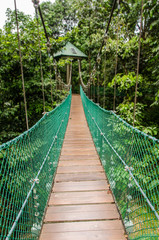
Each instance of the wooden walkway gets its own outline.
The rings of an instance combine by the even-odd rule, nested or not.
[[[105,174],[97,153],[85,118],[81,100],[79,95],[73,95],[71,109],[70,117],[58,166],[54,184],[48,206],[46,213],[42,230],[40,240],[125,240],[124,229],[110,190],[109,189]]]

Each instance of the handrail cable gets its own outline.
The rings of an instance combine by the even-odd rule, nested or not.
[[[119,154],[117,152],[106,137],[95,120],[94,115],[93,117],[89,110],[87,110],[90,116],[91,116],[92,122],[93,120],[97,128],[100,132],[101,136],[103,136],[104,140],[106,141],[109,146],[114,152],[123,164],[125,167],[125,168],[129,173],[132,178],[139,189],[139,190],[143,196],[146,200],[147,203],[151,209],[154,213],[157,219],[159,220],[159,215],[155,209],[151,202],[142,188],[136,179],[133,173],[132,172],[131,167],[129,167]],[[97,105],[96,104],[92,102],[92,104],[95,104],[95,105],[103,110],[102,108]],[[87,98],[88,101],[91,101],[86,95],[85,98]],[[83,102],[84,103],[86,108],[88,109],[86,104],[87,103]]]
[[[46,155],[43,161],[35,178],[33,181],[33,183],[30,188],[30,189],[27,194],[27,195],[19,212],[9,232],[5,240],[9,240],[19,220],[27,203],[29,198],[36,183],[39,183],[39,176],[44,166],[47,159],[52,148],[58,137],[57,137],[61,127],[64,121],[64,119],[62,119],[59,127],[54,138]],[[66,117],[66,113],[64,117],[64,118]]]

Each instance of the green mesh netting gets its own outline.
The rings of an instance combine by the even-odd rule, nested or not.
[[[11,141],[0,146],[0,153],[1,165],[0,169],[1,183],[0,187],[1,189],[1,194],[0,239],[38,239],[42,224],[44,213],[51,190],[55,172],[63,141],[69,116],[71,97],[71,91],[66,100],[51,112],[48,113],[28,131]]]
[[[155,240],[159,239],[159,162],[159,140],[147,135],[131,126],[111,111],[106,111],[88,99],[81,87],[81,96],[87,121],[97,150],[104,168],[116,202],[124,223],[129,239],[144,239],[148,240],[151,239]]]

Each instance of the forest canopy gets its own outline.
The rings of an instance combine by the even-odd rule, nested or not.
[[[88,56],[88,60],[82,60],[82,76],[85,83],[88,81],[90,74],[93,69],[99,49],[101,45],[110,14],[113,2],[112,0],[56,0],[53,4],[49,0],[40,4],[41,9],[51,44],[51,56],[47,52],[47,44],[42,24],[39,17],[40,40],[42,57],[46,106],[46,112],[57,106],[65,97],[68,92],[61,89],[59,84],[55,83],[55,75],[53,63],[53,54],[64,46],[67,41],[69,41],[81,50]],[[136,76],[140,26],[141,10],[141,0],[120,0],[120,13],[116,5],[107,38],[107,43],[102,49],[102,57],[100,67],[98,70],[99,78],[100,93],[99,104],[103,106],[104,89],[105,91],[105,100],[104,107],[109,110],[113,110],[113,95],[114,81],[116,80],[117,93],[116,94],[116,113],[129,123],[133,124],[133,116]],[[141,34],[141,48],[136,113],[135,127],[148,134],[159,138],[159,33],[158,29],[159,19],[159,0],[144,1],[143,12],[143,18]],[[4,28],[0,30],[0,114],[1,122],[0,143],[4,142],[17,136],[25,130],[25,118],[23,98],[19,57],[18,43],[16,27],[15,11],[7,9],[6,13],[7,19],[5,23]],[[18,11],[18,18],[20,31],[21,47],[23,61],[29,123],[30,128],[38,120],[42,117],[43,107],[40,73],[40,64],[37,21],[36,17],[32,18],[22,12]],[[73,61],[73,79],[74,91],[78,92],[79,86],[78,65],[77,61]],[[65,60],[62,60],[57,63],[63,77],[66,75]],[[115,70],[116,52],[118,48],[118,57],[117,74],[115,80]],[[53,107],[51,103],[50,84],[53,88]],[[52,74],[51,81],[49,66],[51,61]]]

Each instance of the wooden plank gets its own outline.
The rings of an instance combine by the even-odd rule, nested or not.
[[[119,219],[119,214],[116,208],[115,204],[99,204],[95,205],[84,205],[64,206],[50,206],[47,210],[44,222],[46,223],[51,222],[61,222],[72,221],[70,222],[76,221],[103,220],[110,220]]]
[[[81,145],[86,147],[87,146],[94,146],[92,141],[83,141],[85,142],[81,141],[65,141],[63,144],[63,146],[76,146],[74,147],[79,146],[80,148]]]
[[[44,224],[43,228],[42,233],[51,232],[71,232],[76,231],[74,232],[81,231],[91,231],[96,230],[94,231],[109,230],[122,230],[123,228],[121,220],[113,220],[113,224],[112,225],[112,220],[104,220],[106,221],[100,220],[102,221],[91,221],[77,222],[55,223],[49,224]]]
[[[79,134],[77,135],[82,134],[83,135],[84,134],[88,137],[89,136],[90,138],[90,133],[88,127],[87,129],[85,128],[86,129],[81,129],[81,127],[79,127],[79,130],[76,130],[77,126],[76,127],[74,130],[70,129],[72,130],[67,129],[67,136],[73,134]]]
[[[90,134],[88,133],[86,137],[87,138],[80,138],[77,139],[76,137],[72,138],[73,137],[68,138],[67,138],[67,131],[66,133],[64,141],[65,139],[66,141],[66,137],[67,139],[67,141],[65,142],[69,142],[73,141],[77,142],[78,141],[82,141],[82,140],[83,139],[83,141],[87,142],[93,142],[93,139],[92,139]],[[77,127],[80,128],[80,126]]]
[[[58,164],[58,166],[80,166],[78,165],[83,166],[91,166],[89,165],[93,166],[96,165],[100,165],[102,164],[98,161],[100,160],[79,160],[81,161],[77,160],[63,160],[65,161],[60,160]]]
[[[93,140],[91,139],[92,140],[82,139],[77,139],[79,140],[73,139],[67,139],[67,141],[65,137],[64,144],[83,144],[87,145],[88,144],[93,144]]]
[[[45,223],[52,222],[64,222],[69,221],[67,222],[82,221],[88,221],[93,220],[91,221],[98,220],[110,220],[119,219],[119,214],[115,211],[109,211],[95,212],[91,211],[93,212],[84,212],[86,213],[79,212],[73,213],[75,212],[59,213],[50,213],[46,214],[45,220],[44,221]]]
[[[93,212],[108,211],[112,212],[113,211],[117,212],[117,214],[118,214],[116,206],[113,202],[113,204],[109,204],[109,203],[107,204],[94,204],[88,205],[90,204],[80,205],[62,205],[58,206],[50,205],[47,210],[46,213],[46,214],[61,213],[78,213],[76,212],[83,213],[88,213]],[[119,215],[118,216],[119,218]]]
[[[41,236],[40,240],[76,240],[112,240],[126,240],[126,238],[124,236],[124,231],[122,230],[105,230],[101,231],[90,231],[70,232],[52,233],[43,233]]]
[[[79,161],[84,160],[99,160],[99,157],[96,155],[86,155],[88,156],[84,155],[77,155],[73,154],[75,155],[62,155],[60,156],[60,160],[81,160]]]
[[[76,139],[76,141],[74,137],[67,137],[66,135],[65,140],[68,141],[75,141],[77,144],[77,142],[80,143],[80,142],[87,143],[92,141],[92,140],[91,137],[87,137],[83,138],[81,137]],[[92,143],[93,143],[94,142],[92,142]]]
[[[106,191],[95,191],[91,192],[71,192],[53,193],[51,194],[49,202],[49,206],[52,205],[63,205],[85,204],[89,204],[106,203],[114,203],[114,201],[112,195],[107,193]]]
[[[57,173],[59,174],[62,173],[60,174],[65,173],[87,173],[92,172],[90,173],[97,172],[104,172],[103,167],[100,165],[96,165],[98,166],[70,166],[60,167],[60,165],[57,169]]]
[[[106,178],[105,173],[103,172],[96,172],[95,175],[93,171],[93,173],[91,172],[87,172],[89,173],[70,173],[60,174],[56,174],[55,181],[56,182],[61,182],[78,181],[90,181],[95,180],[93,181],[100,180],[105,180]]]
[[[107,190],[108,188],[108,184],[106,180],[103,180],[99,181],[89,181],[73,182],[61,182],[54,184],[53,191],[54,192],[61,192],[78,191],[90,191]]]
[[[74,151],[92,151],[93,150],[94,152],[94,149],[95,151],[94,146],[90,145],[90,147],[88,146],[82,145],[78,146],[80,145],[77,146],[72,144],[67,146],[63,145],[62,151],[66,151],[69,152],[73,150]]]
[[[86,149],[90,150],[94,149],[94,146],[91,144],[89,144],[85,145],[87,144],[82,144],[82,143],[77,145],[77,144],[72,143],[70,144],[65,144],[64,142],[63,147],[63,149],[67,150],[68,148],[68,150],[72,149],[72,148],[77,150],[82,148],[83,150],[83,148]]]
[[[91,150],[83,149],[79,149],[81,150],[76,151],[78,150],[73,150],[69,151],[68,149],[68,151],[64,150],[61,151],[61,156],[65,155],[66,156],[72,156],[73,154],[73,156],[77,155],[84,156],[89,156],[93,154],[96,156],[94,157],[98,157],[95,155],[97,154],[96,150]]]
[[[82,143],[76,143],[70,142],[72,143],[65,143],[64,142],[63,147],[67,149],[71,148],[80,149],[78,148],[82,149],[80,148],[86,148],[87,147],[89,149],[94,149],[94,145],[91,143],[87,143],[87,144],[80,142]]]
[[[89,133],[89,129],[87,128],[81,128],[81,126],[78,130],[76,126],[73,130],[73,128],[71,129],[67,128],[67,135],[72,134],[82,134],[80,133],[85,134],[87,134],[87,137]]]
[[[67,136],[75,135],[78,136],[85,136],[89,138],[91,137],[90,132],[89,134],[89,129],[85,130],[87,129],[82,129],[84,130],[81,129],[80,131],[80,125],[79,124],[79,128],[72,130],[68,130],[67,133],[66,137]],[[78,129],[79,129],[78,131],[77,129]]]

